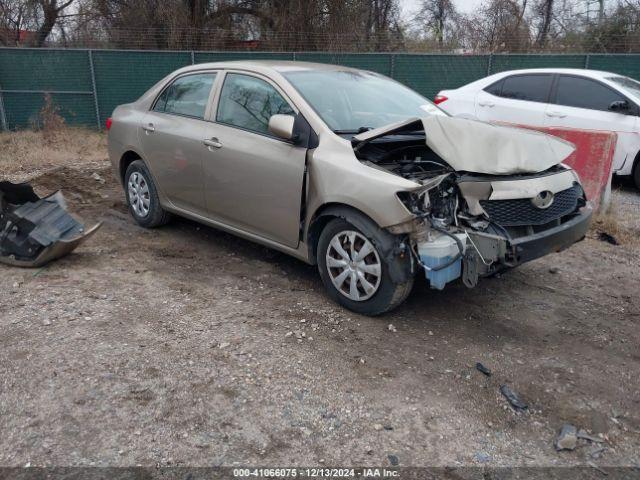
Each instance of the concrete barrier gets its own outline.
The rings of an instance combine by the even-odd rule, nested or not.
[[[561,138],[574,144],[576,148],[575,152],[564,162],[575,170],[579,176],[588,199],[593,203],[595,211],[608,208],[610,201],[612,166],[617,139],[616,132],[564,128],[552,127],[535,127],[524,125],[517,125],[518,127],[535,130]]]

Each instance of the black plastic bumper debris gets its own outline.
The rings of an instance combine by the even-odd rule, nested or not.
[[[89,237],[100,227],[100,223],[87,230],[82,223],[75,218],[67,211],[65,202],[61,191],[41,199],[29,184],[15,184],[5,181],[0,183],[0,262],[21,267],[38,267],[68,254]]]
[[[500,390],[503,395],[509,402],[515,410],[524,410],[528,408],[528,405],[522,401],[518,394],[511,389],[508,385],[505,384],[500,386]]]

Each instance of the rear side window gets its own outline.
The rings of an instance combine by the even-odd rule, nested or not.
[[[553,75],[536,74],[534,75],[518,75],[505,78],[502,87],[500,96],[504,98],[546,103],[547,102],[552,83]]]
[[[593,80],[583,78],[567,76],[561,76],[558,81],[557,89],[556,102],[559,105],[596,110],[608,111],[610,104],[615,101],[623,101],[625,98],[613,90]]]
[[[496,96],[501,96],[502,87],[504,82],[504,78],[484,88],[486,92]]]
[[[164,90],[156,102],[153,109],[155,111],[183,115],[200,119],[204,119],[205,112],[211,90],[215,77],[215,73],[209,73],[205,74],[197,74],[184,76],[177,79],[168,87]]]
[[[277,114],[295,115],[294,111],[288,103],[272,85],[258,78],[242,74],[228,73],[225,78],[223,87],[220,97],[216,121],[259,133],[268,134],[268,123],[271,116]]]

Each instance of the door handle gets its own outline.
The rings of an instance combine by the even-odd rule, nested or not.
[[[154,124],[150,123],[147,125],[142,127],[143,129],[147,134],[152,133],[156,130],[155,129]]]
[[[567,115],[556,111],[551,111],[553,112],[546,112],[546,114],[548,117],[565,118],[566,116]]]
[[[222,147],[222,143],[220,143],[218,139],[214,137],[214,138],[209,139],[205,139],[203,142],[205,146],[215,148],[220,148]]]
[[[484,101],[480,101],[479,104],[480,106],[484,107],[488,107],[490,108],[495,106],[496,105],[492,102],[488,101],[482,102]]]

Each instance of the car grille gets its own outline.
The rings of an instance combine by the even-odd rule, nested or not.
[[[531,199],[493,200],[480,201],[480,204],[488,215],[490,220],[502,226],[516,226],[543,225],[558,219],[575,211],[582,191],[580,185],[574,185],[573,187],[555,194],[553,203],[547,209],[539,209],[532,204]]]

